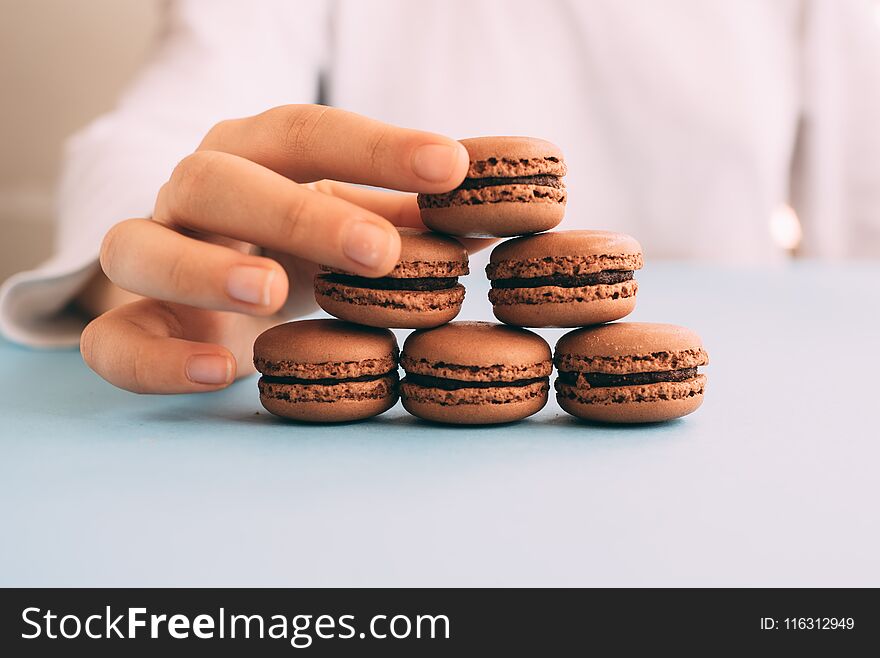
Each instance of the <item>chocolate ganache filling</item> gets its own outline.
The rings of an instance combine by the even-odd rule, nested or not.
[[[561,179],[557,176],[546,174],[539,175],[511,177],[466,178],[456,189],[462,190],[479,189],[489,187],[504,185],[532,185],[557,188],[564,187]]]
[[[344,285],[362,288],[385,290],[432,291],[450,289],[455,287],[458,282],[458,277],[395,278],[390,277],[372,278],[336,273],[320,274],[323,280]]]
[[[467,381],[450,379],[418,374],[408,373],[402,383],[410,383],[429,388],[437,388],[445,390],[457,390],[467,388],[489,388],[512,387],[522,387],[537,383],[550,381],[548,377],[540,377],[510,381]]]
[[[345,378],[327,378],[309,379],[293,377],[263,375],[260,380],[265,383],[297,385],[334,385],[338,384],[375,381],[389,377],[393,377],[395,381],[398,379],[398,374],[396,369],[385,373]]]
[[[496,288],[534,288],[544,286],[552,286],[568,288],[580,287],[603,284],[615,284],[625,282],[633,279],[633,270],[626,271],[607,270],[594,273],[578,275],[553,275],[525,278],[516,278],[496,279],[491,281],[491,287]]]
[[[562,383],[574,386],[578,385],[579,381],[585,382],[592,388],[599,388],[623,386],[643,385],[661,382],[679,382],[689,380],[697,376],[697,367],[676,370],[653,372],[640,372],[621,375],[567,371],[559,371],[559,379]]]

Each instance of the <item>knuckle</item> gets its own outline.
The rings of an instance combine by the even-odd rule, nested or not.
[[[167,189],[173,205],[179,208],[188,208],[198,203],[206,182],[215,176],[222,157],[221,153],[214,151],[198,151],[183,158],[173,170]]]
[[[277,120],[281,143],[288,152],[296,156],[303,157],[315,150],[317,130],[321,123],[334,109],[326,106],[316,105],[287,105],[269,111],[279,113],[271,118]]]
[[[200,144],[198,149],[213,149],[220,150],[226,139],[233,131],[235,127],[240,121],[239,119],[228,119],[220,121],[212,126],[205,135]]]
[[[173,258],[170,263],[166,274],[168,283],[170,289],[178,293],[187,293],[191,287],[191,278],[187,270],[188,269],[184,258]]]
[[[386,159],[385,156],[389,148],[390,126],[381,125],[369,138],[366,145],[366,160],[372,169],[378,169]]]
[[[153,305],[153,311],[162,328],[162,335],[178,338],[184,337],[184,323],[183,319],[172,304],[160,301]]]
[[[280,235],[281,244],[292,245],[299,243],[302,237],[302,228],[304,218],[309,211],[310,201],[310,191],[305,189],[301,189],[299,194],[294,195],[289,203],[278,227]]]

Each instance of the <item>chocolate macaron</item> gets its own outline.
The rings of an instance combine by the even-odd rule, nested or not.
[[[643,265],[642,248],[635,239],[625,234],[603,231],[578,230],[553,232],[507,240],[494,248],[485,271],[492,284],[489,296],[495,316],[507,324],[529,327],[575,327],[604,323],[624,317],[635,308],[638,285],[632,274]]]
[[[458,283],[458,277],[468,274],[468,255],[466,249],[455,239],[427,231],[400,227],[401,253],[399,262],[389,274],[380,278],[367,278],[324,267],[315,280],[315,295],[317,303],[330,314],[343,320],[376,327],[399,328],[421,328],[434,327],[448,322],[458,315],[465,295],[465,287]]]
[[[481,137],[461,140],[469,154],[469,167],[464,182],[452,191],[438,194],[419,194],[418,201],[423,222],[431,229],[452,235],[478,237],[504,237],[545,231],[558,225],[563,218],[567,196],[562,177],[567,173],[561,149],[546,140],[524,137]]]
[[[258,383],[261,402],[269,412],[282,417],[311,422],[335,422],[357,420],[378,415],[393,406],[398,398],[398,347],[393,333],[388,330],[361,326],[330,319],[317,319],[292,322],[276,326],[262,333],[254,343],[254,364],[262,376]]]
[[[554,361],[559,373],[556,383],[557,399],[561,407],[570,414],[589,420],[613,423],[636,423],[665,421],[686,415],[696,410],[703,401],[706,377],[697,370],[708,363],[708,357],[697,334],[686,328],[665,324],[641,323],[613,323],[597,327],[579,329],[565,334],[556,345]]]
[[[455,322],[439,328],[414,332],[406,339],[401,356],[401,364],[407,374],[401,384],[401,398],[405,409],[416,416],[431,421],[454,424],[488,424],[509,422],[526,418],[543,408],[547,402],[552,365],[550,348],[543,338],[527,330],[486,322]]]

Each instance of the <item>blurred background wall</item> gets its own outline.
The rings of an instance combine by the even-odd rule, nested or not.
[[[34,265],[47,256],[51,248],[52,223],[54,218],[54,193],[63,139],[112,106],[116,96],[145,58],[159,24],[161,0],[0,0],[0,282],[14,272]]]

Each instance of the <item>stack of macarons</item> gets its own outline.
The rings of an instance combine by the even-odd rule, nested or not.
[[[641,245],[629,235],[604,231],[552,231],[563,219],[567,197],[563,178],[567,169],[560,148],[543,140],[521,137],[487,137],[461,140],[471,157],[465,180],[447,193],[417,195],[425,230],[400,228],[401,258],[392,271],[382,278],[367,278],[323,266],[314,283],[317,303],[337,320],[308,320],[280,325],[262,333],[253,347],[262,404],[273,414],[302,421],[327,422],[363,419],[382,413],[400,398],[407,412],[429,421],[457,424],[492,424],[521,420],[541,410],[547,402],[554,363],[559,373],[555,384],[559,405],[568,413],[587,420],[615,423],[657,422],[694,412],[702,401],[706,378],[696,370],[709,361],[697,334],[673,325],[616,322],[634,310],[638,285],[633,273],[644,266]],[[489,299],[498,322],[451,322],[460,312],[466,289],[457,279],[469,273],[467,252],[456,237],[513,237],[494,247],[486,273],[491,284]],[[576,328],[558,340],[554,355],[545,339],[527,328]],[[414,329],[399,352],[392,328]],[[406,375],[398,382],[398,364]]]
[[[709,362],[698,335],[688,329],[664,324],[613,322],[626,316],[635,308],[638,285],[633,273],[644,265],[640,244],[628,235],[603,231],[558,231],[516,238],[495,247],[486,270],[492,286],[489,295],[495,316],[507,324],[524,327],[577,327],[557,341],[554,362],[559,373],[555,385],[559,404],[567,413],[588,420],[612,423],[658,422],[679,417],[696,410],[702,402],[706,378],[696,370]]]

